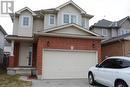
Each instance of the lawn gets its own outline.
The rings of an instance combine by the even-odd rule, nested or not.
[[[5,71],[0,70],[0,87],[31,87],[31,82],[30,81],[26,81],[20,80],[18,75],[13,76],[7,75]]]

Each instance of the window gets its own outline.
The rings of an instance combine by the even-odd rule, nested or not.
[[[108,30],[106,29],[102,29],[102,35],[104,36],[108,36]]]
[[[125,60],[116,58],[115,59],[113,58],[114,59],[109,59],[105,60],[102,64],[99,65],[104,68],[118,69],[130,67],[130,61]]]
[[[69,15],[68,14],[64,14],[64,23],[69,23]]]
[[[128,29],[124,30],[118,30],[118,35],[122,35],[125,34],[130,33],[130,30],[126,30]]]
[[[24,26],[29,26],[29,17],[23,17],[22,21],[23,19],[22,24]]]
[[[130,61],[126,60],[123,60],[123,63],[121,64],[121,68],[125,68],[130,67]]]
[[[77,16],[72,14],[71,14],[67,13],[69,14],[64,14],[63,18],[63,22],[64,24],[71,23],[77,23]]]
[[[55,22],[54,23],[55,19],[55,16],[54,15],[50,15],[50,24],[54,24]]]
[[[82,19],[82,24],[81,22],[83,28],[84,26],[85,28],[85,19]]]
[[[76,15],[71,15],[71,23],[76,23]]]

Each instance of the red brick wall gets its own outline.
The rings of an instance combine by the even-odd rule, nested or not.
[[[117,42],[119,41],[107,44],[102,45],[102,58],[105,58],[107,56],[123,56],[123,43],[121,42]]]
[[[83,39],[70,38],[52,37],[39,37],[37,45],[37,65],[36,63],[37,69],[37,74],[40,75],[42,74],[42,52],[43,48],[54,49],[67,49],[69,50],[72,45],[74,48],[74,50],[97,50],[98,52],[98,61],[101,62],[101,41],[99,40]]]
[[[14,53],[13,51],[14,55],[15,56],[10,56],[9,59],[9,67],[17,67],[19,62],[19,51],[20,43],[19,42],[15,42],[14,45]]]
[[[14,56],[10,56],[9,59],[9,63],[8,67],[14,67]]]

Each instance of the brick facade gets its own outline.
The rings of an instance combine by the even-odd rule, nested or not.
[[[128,56],[126,55],[130,54],[130,48],[129,44],[130,46],[130,41],[125,40],[127,41],[124,40],[121,40],[119,41],[114,42],[105,44],[102,45],[102,58],[105,58],[107,56]]]
[[[122,56],[123,54],[123,43],[121,42],[117,42],[119,41],[111,43],[110,43],[102,45],[102,58],[108,57],[111,56]]]
[[[82,38],[78,39],[79,38],[75,39],[77,38],[71,38],[55,37],[39,37],[37,45],[37,65],[36,63],[37,70],[37,74],[40,75],[42,74],[42,52],[44,48],[51,49],[65,49],[70,50],[72,45],[74,48],[74,50],[94,50],[98,51],[98,61],[100,62],[102,61],[101,56],[101,42],[100,40],[92,39],[80,39]]]
[[[10,56],[9,59],[9,67],[17,67],[19,62],[19,53],[20,43],[19,42],[15,42],[14,45],[14,53],[13,51],[14,55],[15,56]]]

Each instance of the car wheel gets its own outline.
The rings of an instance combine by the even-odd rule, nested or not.
[[[126,83],[124,81],[121,81],[117,82],[115,87],[128,87]]]
[[[94,85],[95,84],[94,77],[92,73],[89,73],[88,76],[88,81],[90,85]]]

